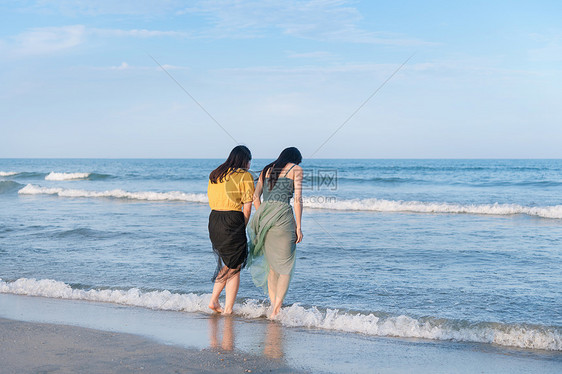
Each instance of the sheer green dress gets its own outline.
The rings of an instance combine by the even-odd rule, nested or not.
[[[248,227],[248,231],[250,239],[248,263],[254,284],[268,294],[267,281],[270,268],[279,274],[292,276],[295,262],[296,236],[296,224],[290,200],[293,196],[294,186],[294,181],[286,176],[286,172],[284,177],[279,177],[272,190],[269,190],[269,182],[267,177],[264,182],[263,201],[251,220]]]

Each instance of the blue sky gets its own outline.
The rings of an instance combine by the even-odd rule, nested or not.
[[[298,146],[305,157],[334,158],[562,158],[562,3],[558,1],[355,1],[333,0],[297,1],[199,1],[151,0],[39,1],[2,1],[0,10],[0,157],[224,157],[237,141],[250,147],[255,157],[273,158],[286,146]],[[318,147],[413,53],[409,62],[318,151]],[[150,57],[154,57],[231,135],[226,134]]]

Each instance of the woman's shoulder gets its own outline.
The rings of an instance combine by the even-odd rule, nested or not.
[[[292,163],[288,163],[279,174],[279,178],[284,178],[289,180],[294,181],[301,172],[302,174],[302,168],[296,164]]]
[[[254,175],[253,173],[247,170],[245,170],[244,173],[244,179],[252,180],[253,181],[255,180]]]
[[[238,169],[234,170],[233,173],[231,173],[237,175],[240,179],[245,180],[250,180],[248,179],[254,180],[252,173],[250,171],[243,169]]]
[[[295,174],[302,173],[303,170],[302,167],[297,164],[291,163],[287,165],[287,172],[285,172],[289,175],[293,175],[294,176]]]
[[[302,171],[303,170],[301,166],[297,164],[292,164],[292,170],[298,171]]]

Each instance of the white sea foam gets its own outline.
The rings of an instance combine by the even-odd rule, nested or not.
[[[294,304],[282,309],[278,319],[283,325],[317,328],[378,336],[382,336],[489,343],[513,347],[562,351],[561,328],[513,324],[506,324],[482,322],[477,324],[469,324],[461,321],[438,319],[417,319],[406,316],[383,317],[372,314],[353,314],[331,309],[322,311],[315,307],[307,308]],[[22,278],[12,282],[5,282],[0,279],[0,293],[4,293],[66,299],[104,302],[142,307],[159,310],[211,313],[207,306],[211,295],[182,294],[165,291],[143,292],[135,288],[128,290],[84,290],[74,289],[63,282],[47,279],[39,280]],[[258,318],[266,316],[267,308],[265,304],[256,300],[247,300],[242,304],[236,304],[234,310],[236,314],[249,318]]]
[[[45,180],[54,181],[61,181],[76,180],[87,179],[90,175],[92,173],[62,173],[50,172],[45,178]]]
[[[52,298],[93,301],[143,307],[152,309],[163,310],[170,310],[192,312],[210,312],[207,307],[210,299],[210,295],[182,294],[173,294],[168,291],[163,291],[141,292],[139,289],[133,288],[126,291],[122,290],[113,290],[109,289],[101,290],[86,290],[74,289],[69,285],[59,281],[48,279],[37,280],[33,279],[21,278],[13,282],[5,282],[0,279],[0,293],[4,293]]]
[[[62,197],[104,198],[115,198],[152,201],[176,201],[197,202],[204,203],[208,201],[206,194],[190,193],[186,193],[177,191],[165,192],[153,192],[149,191],[131,192],[118,189],[105,191],[93,191],[77,189],[49,188],[29,184],[20,190],[18,194],[34,195],[41,194],[56,195]]]
[[[525,214],[527,215],[548,218],[562,219],[562,205],[538,207],[528,207],[515,204],[457,204],[441,202],[399,201],[370,198],[372,199],[353,199],[345,200],[319,196],[304,198],[304,206],[309,208],[320,209],[362,211],[391,212],[437,213],[462,214],[503,215]]]
[[[343,199],[321,196],[304,197],[303,204],[305,208],[350,211],[401,212],[426,213],[462,214],[497,215],[509,215],[522,214],[545,218],[562,219],[562,205],[538,207],[529,207],[516,204],[457,204],[442,202],[399,201],[370,198],[371,199]],[[208,202],[206,194],[174,191],[168,192],[152,192],[148,191],[130,192],[118,189],[107,191],[92,191],[76,189],[49,188],[28,184],[18,192],[22,194],[32,195],[47,194],[63,197],[77,197],[94,198],[103,197],[155,201],[179,201],[203,203]]]
[[[392,317],[379,317],[374,314],[351,314],[329,309],[325,312],[321,312],[316,307],[307,308],[295,304],[282,309],[279,318],[283,325],[313,327],[334,330],[367,334],[368,335],[443,340],[488,343],[521,348],[552,350],[558,351],[562,350],[562,336],[559,328],[549,327],[492,323],[485,322],[468,325],[459,321],[439,319],[428,319],[420,320],[404,315]]]
[[[19,174],[19,172],[6,172],[0,171],[0,177],[4,177],[13,176]]]

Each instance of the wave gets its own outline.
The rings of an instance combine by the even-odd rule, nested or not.
[[[187,193],[178,191],[164,192],[141,191],[139,192],[130,192],[118,189],[105,191],[94,191],[75,189],[51,188],[42,187],[29,184],[20,190],[18,194],[33,195],[43,194],[52,195],[56,195],[62,197],[106,198],[112,198],[138,200],[155,201],[180,201],[204,203],[208,202],[206,194],[196,193]]]
[[[10,193],[11,192],[15,192],[21,189],[23,186],[22,184],[12,181],[0,181],[0,194]]]
[[[112,178],[112,176],[107,174],[89,173],[68,173],[64,172],[62,173],[52,172],[45,176],[45,180],[54,181],[58,181],[81,180],[100,180],[105,179]]]
[[[357,199],[343,200],[331,197],[318,196],[304,197],[304,206],[310,208],[321,209],[359,211],[394,212],[433,213],[462,214],[495,215],[511,215],[522,214],[544,218],[562,219],[562,205],[538,207],[529,207],[516,204],[461,204],[432,202],[410,201],[400,201],[371,198],[367,199]]]
[[[432,183],[437,184],[441,183],[434,182],[427,180],[410,178],[394,177],[367,177],[363,178],[359,177],[354,177],[334,176],[334,179],[332,180],[326,177],[320,177],[316,176],[313,178],[306,178],[304,182],[315,183],[314,185],[322,187],[324,186],[329,187],[333,184],[344,182],[345,183],[374,184],[409,184],[407,183],[416,184],[428,184]]]
[[[3,177],[14,176],[20,173],[18,172],[6,172],[0,171],[0,177]]]
[[[410,178],[390,177],[384,178],[380,177],[366,178],[344,177],[337,177],[337,183],[375,184],[379,184],[383,185],[388,184],[394,185],[398,184],[435,185],[443,185],[462,186],[482,188],[507,187],[558,187],[562,186],[562,181],[554,180],[544,180],[534,181],[530,180],[518,181],[498,181],[479,183],[451,181],[433,180],[427,180]],[[329,181],[316,180],[309,180],[306,182],[313,183],[318,183],[315,185],[322,186],[324,184],[328,184]]]
[[[378,336],[486,343],[512,347],[558,351],[562,351],[562,331],[561,327],[524,324],[509,324],[489,322],[470,323],[465,321],[427,317],[417,319],[405,315],[391,316],[378,312],[368,314],[345,312],[334,309],[322,310],[316,307],[304,307],[298,304],[282,308],[277,320],[285,326],[317,328]],[[0,279],[0,293],[34,296],[53,298],[102,302],[141,307],[158,310],[166,310],[209,313],[208,304],[211,294],[173,293],[167,290],[144,292],[136,288],[126,290],[104,289],[94,289],[86,290],[73,288],[69,285],[59,281],[48,279],[41,280],[22,278],[12,282],[6,282]],[[268,309],[266,304],[257,300],[249,299],[235,305],[233,312],[247,318],[265,318]]]
[[[518,186],[526,186],[547,187],[555,187],[562,186],[562,181],[542,180],[538,181],[527,181],[515,182],[511,183],[511,185]],[[509,185],[509,182],[505,182],[504,181],[505,185]]]
[[[533,181],[529,180],[522,181],[500,181],[479,183],[463,182],[454,182],[442,183],[445,184],[449,184],[455,186],[482,187],[540,187],[557,187],[562,186],[562,181],[548,180],[538,180]]]
[[[47,175],[46,173],[32,172],[0,172],[0,177],[11,177],[17,179],[42,179]]]
[[[90,173],[64,173],[50,172],[45,178],[45,180],[56,181],[77,180],[83,179],[87,179],[90,175]]]
[[[61,231],[51,234],[55,237],[60,238],[76,238],[87,239],[89,238],[97,240],[103,238],[107,238],[120,237],[129,233],[119,232],[103,231],[86,228],[77,228],[75,229]]]
[[[343,199],[327,196],[311,196],[303,198],[304,207],[312,209],[351,211],[396,212],[459,214],[495,215],[514,215],[521,214],[543,218],[562,219],[562,205],[531,207],[514,204],[460,204],[441,202],[431,202],[392,200],[388,200],[372,198],[362,199]],[[19,194],[30,195],[44,194],[65,197],[104,198],[114,198],[151,201],[177,201],[201,203],[208,203],[207,195],[202,193],[189,193],[177,191],[165,192],[153,192],[149,191],[131,192],[118,189],[106,191],[93,191],[76,189],[48,188],[29,184],[19,190]]]
[[[105,179],[114,178],[114,176],[106,174],[96,173],[82,173],[52,172],[48,173],[34,172],[8,172],[0,171],[0,177],[11,177],[19,179],[42,179],[50,181],[59,181],[82,180],[101,180]]]
[[[501,164],[479,165],[472,166],[460,163],[448,166],[442,165],[423,165],[401,164],[391,164],[383,165],[379,164],[355,165],[345,164],[341,166],[337,162],[328,166],[325,164],[316,164],[312,163],[305,165],[309,168],[324,169],[331,168],[338,168],[353,171],[369,171],[400,172],[404,171],[415,172],[477,172],[481,171],[502,172],[508,171],[521,172],[529,171],[533,172],[542,171],[560,171],[560,165],[530,166],[521,166]],[[417,163],[421,160],[415,160]]]

